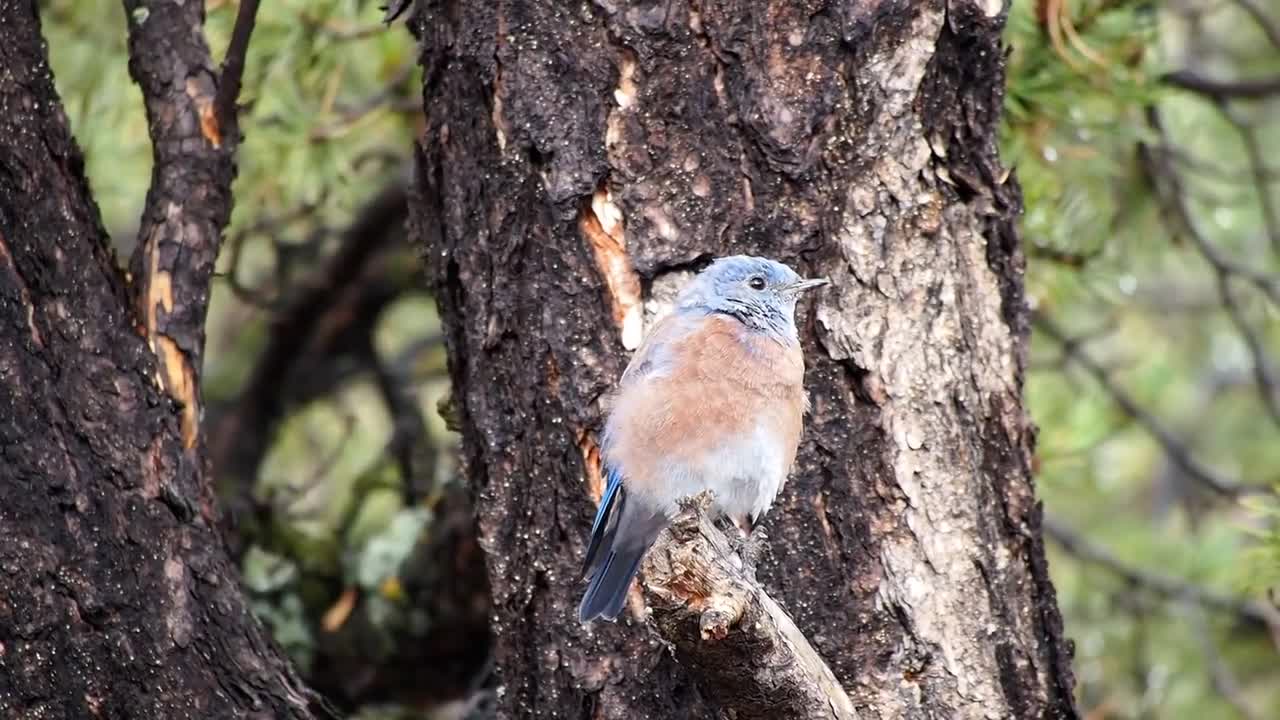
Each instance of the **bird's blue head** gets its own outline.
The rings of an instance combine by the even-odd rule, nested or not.
[[[794,317],[796,302],[801,293],[830,283],[825,279],[804,279],[788,266],[763,258],[739,255],[718,259],[700,273],[681,294],[677,304],[681,310],[720,313],[734,317],[753,329],[771,334],[784,341],[795,342],[797,335]]]

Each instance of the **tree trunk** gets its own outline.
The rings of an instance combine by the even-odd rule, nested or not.
[[[0,643],[0,718],[310,718],[310,697],[246,606],[219,536],[202,511],[202,461],[184,446],[181,412],[162,388],[157,361],[144,338],[85,180],[81,155],[70,135],[44,52],[35,1],[0,0]],[[173,287],[174,297],[186,297],[200,288]]]
[[[422,41],[427,115],[411,223],[425,247],[446,325],[466,472],[478,494],[478,523],[490,575],[503,718],[713,718],[718,712],[693,663],[677,664],[640,615],[640,594],[620,624],[580,627],[575,615],[586,534],[601,489],[597,440],[604,398],[653,315],[703,259],[735,253],[763,254],[834,281],[800,316],[813,409],[793,476],[762,528],[771,540],[759,578],[834,671],[862,718],[1075,717],[1070,658],[1046,565],[1030,469],[1034,431],[1020,404],[1029,329],[1016,227],[1020,190],[997,158],[996,135],[1005,77],[1000,4],[710,1],[556,3],[419,0],[414,26]]]

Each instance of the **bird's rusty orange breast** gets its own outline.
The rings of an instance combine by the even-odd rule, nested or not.
[[[617,460],[629,468],[645,467],[660,457],[682,456],[692,461],[733,437],[750,435],[762,424],[771,424],[789,452],[788,467],[799,440],[806,403],[803,386],[804,362],[799,346],[785,346],[766,336],[746,330],[737,320],[722,316],[712,316],[699,329],[672,342],[669,370],[623,389],[614,410],[630,420],[613,449]]]

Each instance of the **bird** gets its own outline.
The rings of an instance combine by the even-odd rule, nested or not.
[[[681,499],[711,490],[713,513],[730,518],[746,536],[770,507],[785,482],[796,455],[809,402],[803,386],[804,361],[795,320],[796,303],[804,292],[829,284],[826,278],[805,279],[785,264],[761,257],[740,255],[716,259],[692,279],[676,299],[673,309],[650,330],[619,379],[601,438],[602,474],[607,482],[591,528],[582,573],[588,584],[579,606],[579,622],[617,619],[644,555],[678,512]]]

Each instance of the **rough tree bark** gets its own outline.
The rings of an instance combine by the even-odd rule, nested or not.
[[[1047,571],[1030,469],[1035,432],[1020,403],[1029,330],[1016,225],[1021,192],[997,157],[996,134],[1005,76],[1000,3],[767,1],[561,2],[418,0],[413,25],[421,39],[427,130],[422,140],[410,223],[424,245],[445,321],[466,472],[478,494],[478,522],[491,582],[502,717],[712,718],[720,711],[700,680],[697,658],[675,662],[655,630],[642,621],[640,594],[620,624],[581,627],[575,617],[585,533],[601,489],[597,443],[603,400],[652,315],[702,260],[739,251],[768,255],[836,283],[802,311],[813,409],[793,478],[763,527],[772,541],[758,576],[834,671],[862,718],[1074,717],[1070,655]]]
[[[229,209],[230,160],[211,159],[206,144],[229,127],[202,105],[212,97],[211,66],[180,47],[200,37],[201,5],[170,5],[130,18],[150,23],[152,60],[173,52],[195,65],[139,64],[156,85],[143,93],[174,90],[172,73],[191,81],[176,107],[150,106],[160,157],[146,226],[141,279],[131,288],[118,268],[83,173],[83,160],[70,134],[45,53],[35,1],[0,0],[0,718],[311,718],[312,699],[247,607],[207,506],[197,416],[173,399],[196,403],[204,308],[213,256]],[[147,305],[144,321],[131,307],[130,290],[139,290]],[[198,157],[184,170],[176,155],[184,147]]]

